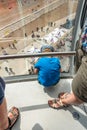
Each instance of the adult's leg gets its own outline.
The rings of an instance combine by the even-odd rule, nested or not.
[[[73,92],[72,93],[64,95],[61,97],[61,100],[63,104],[67,104],[74,105],[78,105],[83,103],[83,101],[79,99],[79,98],[75,96]]]
[[[18,119],[19,115],[19,109],[16,107],[12,107],[9,111],[8,113],[7,111],[7,107],[6,100],[4,97],[3,100],[0,106],[0,130],[7,130],[7,128],[12,128],[14,124],[15,124]]]
[[[14,107],[12,107],[9,111],[8,113],[7,110],[7,105],[6,100],[4,96],[5,84],[4,80],[0,77],[0,130],[4,130],[8,128],[9,126],[9,128],[13,126],[17,120],[19,116],[19,112],[18,108]]]
[[[9,123],[8,122],[8,117],[7,108],[6,99],[4,98],[2,103],[0,105],[0,130],[6,130],[4,129],[8,128]]]
[[[61,93],[58,99],[48,100],[48,102],[49,106],[56,109],[66,107],[69,105],[77,105],[82,103],[84,102],[79,99],[72,93],[66,94],[68,93]]]

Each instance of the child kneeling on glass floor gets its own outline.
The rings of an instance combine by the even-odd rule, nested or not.
[[[44,56],[40,58],[39,58],[35,65],[34,66],[34,73],[37,74],[38,74],[38,82],[45,87],[51,87],[55,85],[59,82],[60,78],[60,72],[62,71],[61,68],[60,59],[58,57],[48,56]],[[48,45],[45,45],[41,47],[41,51],[42,53],[49,52],[54,52],[54,48],[52,46]]]

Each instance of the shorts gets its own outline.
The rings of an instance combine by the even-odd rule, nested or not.
[[[87,57],[83,57],[82,59],[82,63],[77,73],[72,82],[72,90],[75,96],[77,97],[84,102],[87,102]]]
[[[2,104],[4,96],[5,84],[4,80],[0,77],[0,104]]]

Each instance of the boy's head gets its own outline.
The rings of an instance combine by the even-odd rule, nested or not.
[[[41,47],[41,52],[54,52],[54,50],[53,46],[49,45],[45,45]]]

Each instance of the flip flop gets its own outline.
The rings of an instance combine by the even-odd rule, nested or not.
[[[68,107],[68,105],[64,104],[63,104],[61,99],[55,99],[51,100],[48,100],[48,104],[51,108],[56,109]]]
[[[19,109],[15,107],[13,107],[9,110],[8,115],[9,125],[8,129],[5,130],[7,130],[12,128],[18,119],[19,115]]]

